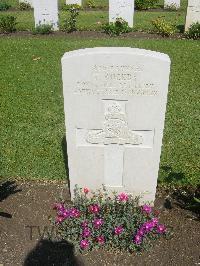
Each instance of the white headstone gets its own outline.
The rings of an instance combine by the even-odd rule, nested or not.
[[[192,24],[198,22],[200,23],[200,0],[188,0],[187,16],[186,17],[185,31],[189,30],[188,29],[191,25]]]
[[[117,18],[121,18],[127,22],[130,27],[133,27],[134,6],[134,0],[109,0],[109,22],[115,22]]]
[[[66,0],[66,5],[69,5],[76,4],[80,6],[82,5],[82,0]]]
[[[28,3],[32,8],[33,6],[33,0],[19,0],[19,3]]]
[[[53,26],[53,30],[58,30],[58,4],[57,0],[34,0],[34,8],[35,26],[36,26],[44,24],[52,25]]]
[[[171,8],[169,7],[179,9],[180,7],[180,0],[164,0],[164,8]]]
[[[155,196],[161,149],[168,88],[170,65],[170,60],[167,55],[151,51],[133,48],[91,48],[65,53],[62,59],[62,70],[67,144],[71,195],[73,199],[73,189],[77,183],[80,187],[87,187],[91,189],[101,188],[103,184],[112,191],[125,191],[137,195],[144,194],[144,201],[153,201]]]

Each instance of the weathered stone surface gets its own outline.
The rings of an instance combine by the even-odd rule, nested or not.
[[[188,0],[187,16],[186,17],[185,31],[189,30],[188,29],[191,25],[192,24],[198,22],[200,23],[200,0]]]
[[[170,60],[167,55],[147,50],[131,48],[91,48],[65,53],[62,59],[62,69],[65,116],[70,183],[72,197],[75,184],[93,189],[100,188],[103,183],[109,190],[124,191],[137,195],[144,195],[144,201],[153,201],[155,196],[161,149],[169,79],[170,65]]]

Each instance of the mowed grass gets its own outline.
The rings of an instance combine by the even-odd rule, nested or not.
[[[195,185],[199,183],[199,111],[200,107],[199,98],[199,71],[200,63],[199,42],[184,40],[169,40],[165,39],[157,40],[111,39],[81,39],[48,36],[50,37],[33,37],[22,38],[6,37],[0,39],[0,65],[1,69],[0,76],[0,86],[1,108],[0,117],[1,121],[0,128],[0,177],[16,177],[28,179],[62,179],[66,177],[63,141],[65,134],[62,87],[61,70],[61,58],[64,53],[71,50],[88,47],[103,46],[125,46],[142,48],[167,53],[172,61],[169,92],[164,135],[159,177],[159,181],[164,183],[173,182],[181,184],[190,184]]]
[[[174,12],[163,10],[150,12],[144,11],[136,11],[134,15],[134,26],[133,30],[138,31],[151,31],[153,28],[151,21],[155,19],[160,16],[164,16],[167,21],[172,22],[177,26],[177,32],[179,32],[181,28],[182,30],[185,23],[186,10],[187,2],[186,0],[182,0],[181,5],[181,9],[177,11],[172,11]],[[108,11],[101,11],[95,10],[90,11],[81,10],[79,15],[77,19],[77,26],[79,30],[101,30],[103,24],[108,22]],[[0,12],[0,14],[8,14],[16,17],[18,22],[17,26],[17,30],[22,31],[31,31],[34,27],[34,19],[33,10],[27,11],[21,11],[17,9],[15,10]],[[59,21],[62,29],[63,22],[68,16],[67,12],[59,10]],[[17,5],[16,1],[12,0],[5,0],[9,3],[16,7]],[[103,1],[101,4],[104,6],[107,5],[108,7],[108,1]],[[163,6],[163,1],[160,1],[158,7],[159,8]],[[65,1],[59,1],[61,7]],[[98,6],[101,2],[96,1],[96,3]],[[85,0],[84,4],[87,2]]]

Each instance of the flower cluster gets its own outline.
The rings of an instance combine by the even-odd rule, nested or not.
[[[91,192],[88,188],[84,188],[83,190],[79,189],[76,191],[73,205],[67,207],[62,203],[58,203],[54,205],[54,208],[57,212],[57,216],[55,221],[56,225],[60,227],[59,231],[63,232],[62,238],[66,238],[66,240],[73,242],[79,249],[81,251],[103,246],[106,247],[118,248],[131,251],[144,248],[145,243],[144,239],[150,241],[154,236],[158,237],[167,233],[167,229],[164,225],[160,224],[156,213],[151,206],[146,204],[141,207],[139,205],[139,199],[127,194],[123,192],[117,195],[113,192],[113,196],[109,196],[106,191]],[[90,191],[90,196],[88,195]]]

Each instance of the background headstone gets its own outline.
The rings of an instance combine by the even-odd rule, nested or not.
[[[180,0],[164,0],[164,8],[170,7],[168,8],[172,7],[176,7],[174,8],[178,9],[180,8]]]
[[[33,0],[19,0],[19,3],[26,3],[30,4],[31,7],[33,7]]]
[[[62,59],[62,70],[65,116],[70,184],[71,193],[73,198],[73,191],[75,184],[92,189],[98,189],[104,184],[109,190],[124,191],[137,195],[144,194],[144,201],[153,201],[155,197],[164,124],[170,68],[170,60],[167,55],[147,50],[131,48],[91,48],[65,53]]]
[[[200,0],[188,0],[187,16],[186,17],[185,31],[189,30],[188,29],[191,25],[192,24],[198,22],[200,23]]]
[[[48,24],[53,26],[53,30],[58,30],[58,4],[57,0],[34,0],[33,5],[34,3],[34,10],[35,26],[41,25],[44,24]]]
[[[66,0],[66,5],[76,4],[80,6],[82,5],[82,0]]]
[[[127,22],[130,27],[133,27],[134,6],[134,0],[109,0],[109,22],[115,22],[117,18],[121,18]]]

